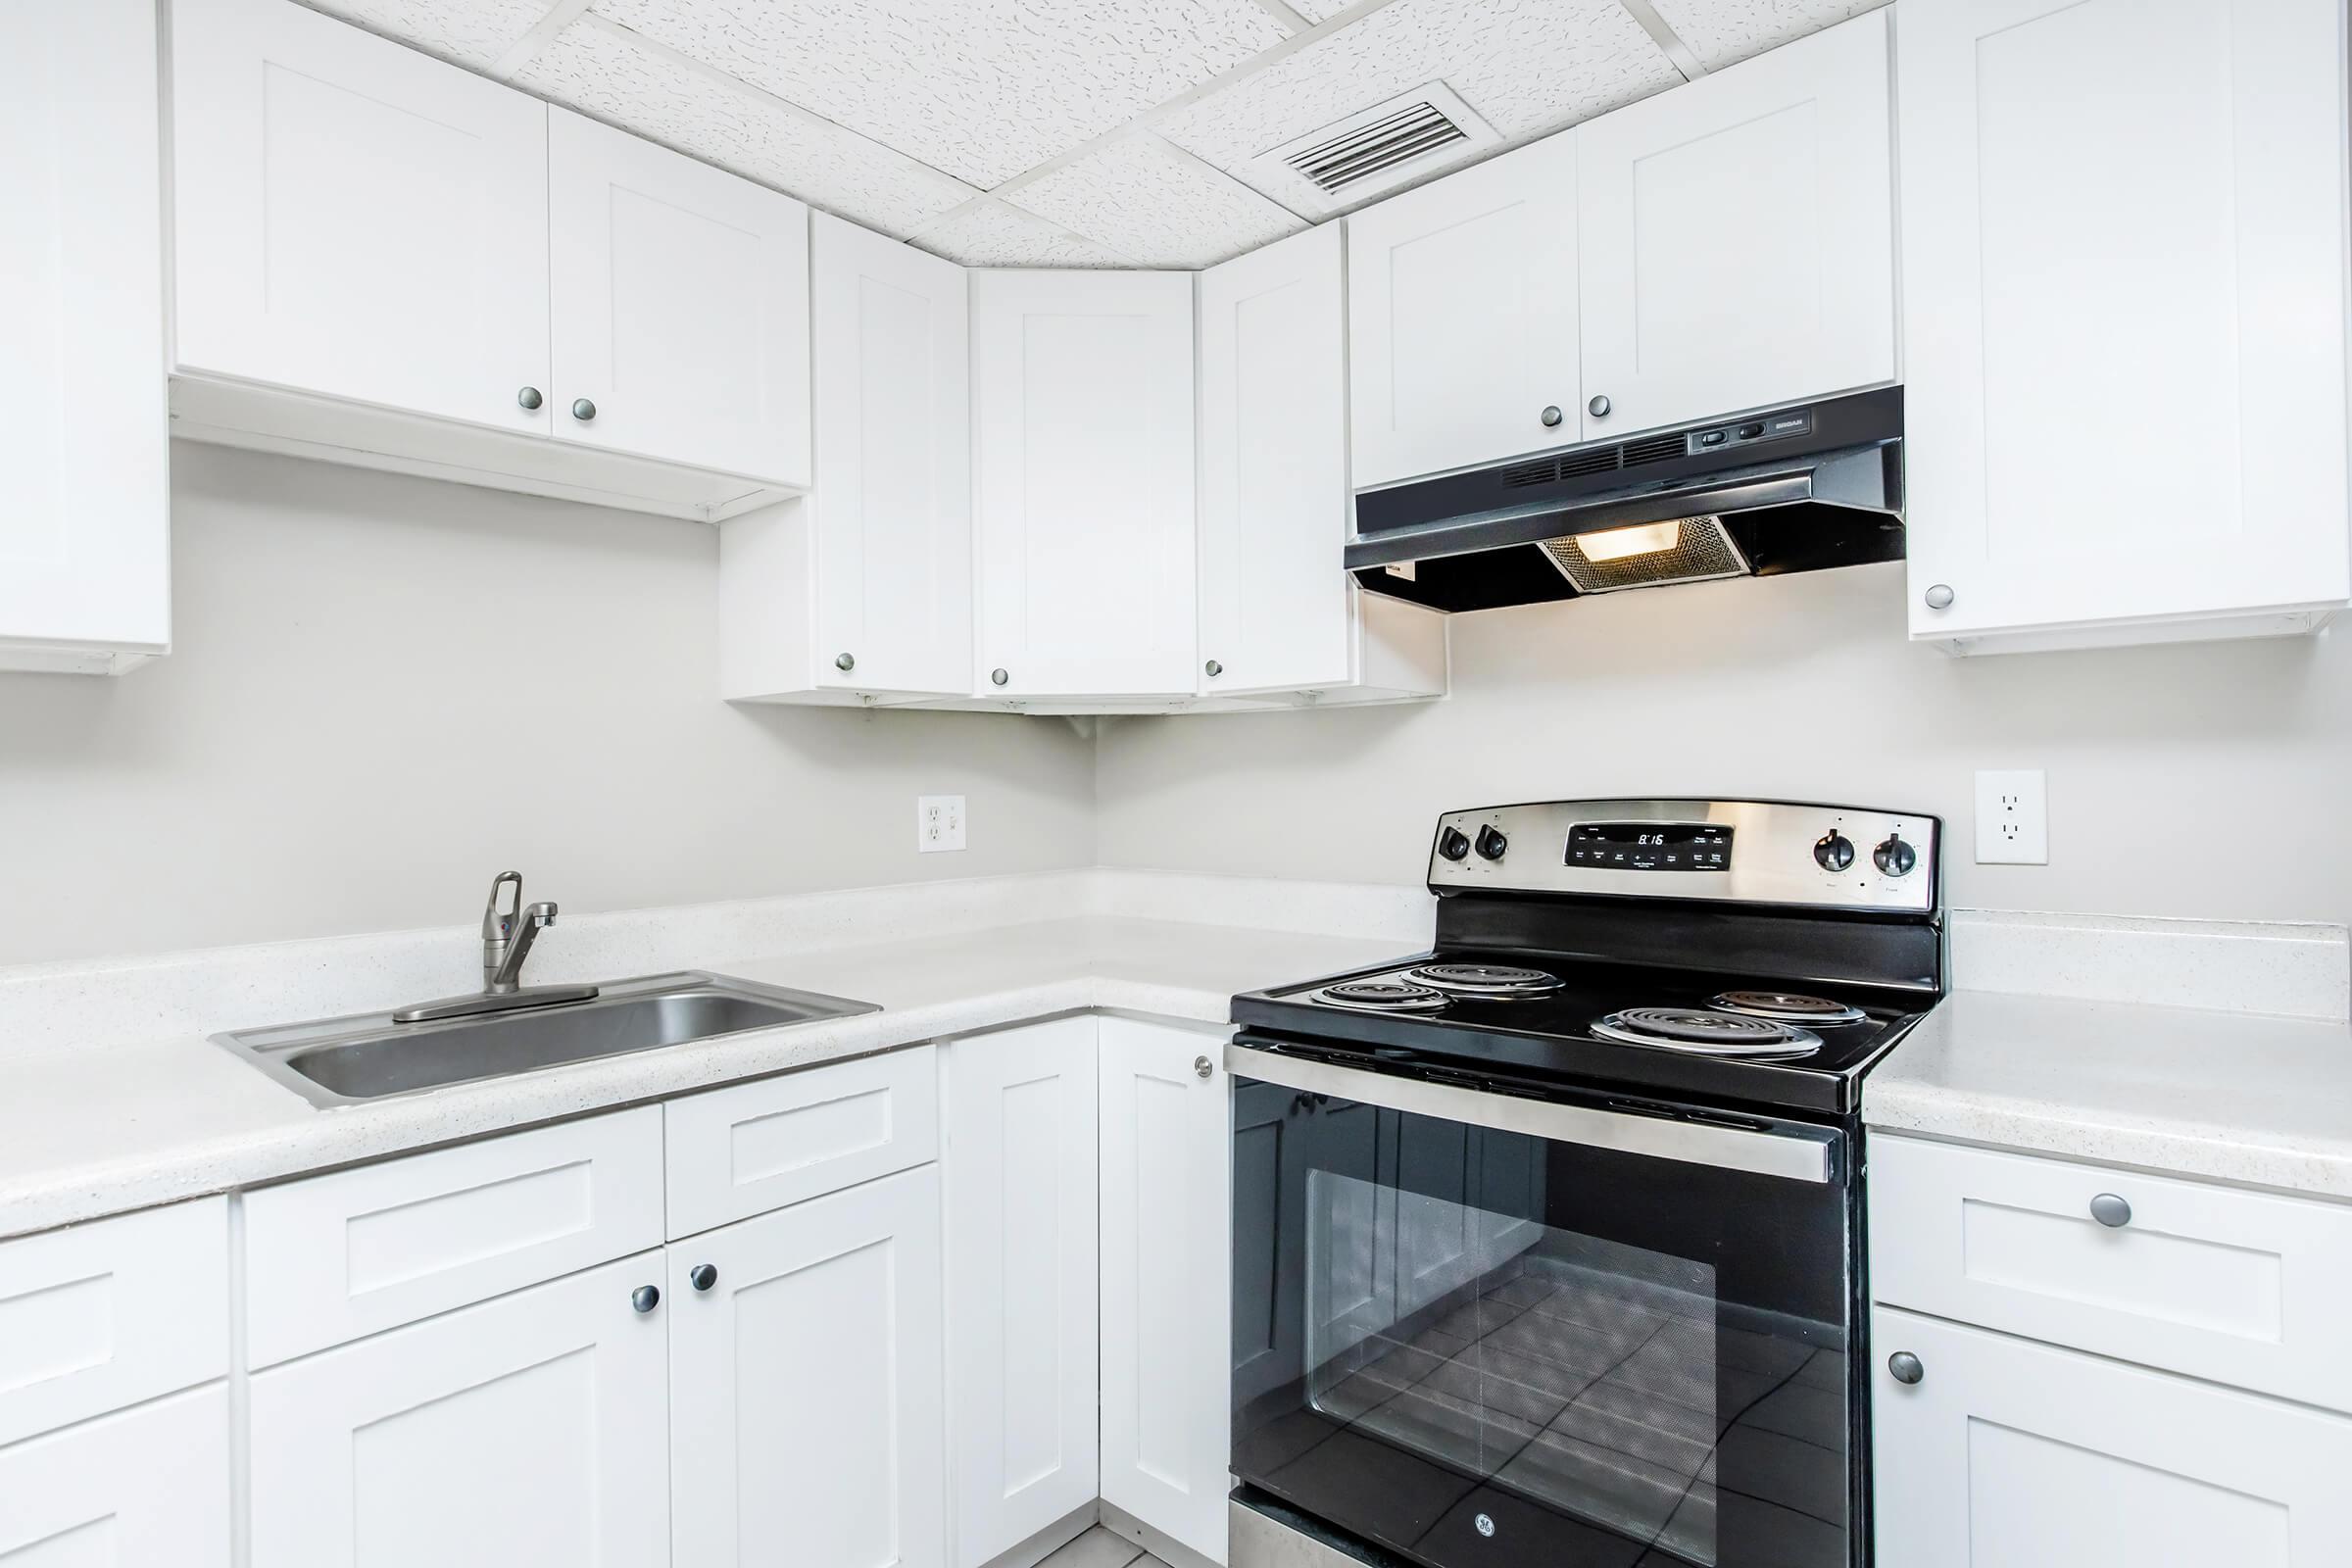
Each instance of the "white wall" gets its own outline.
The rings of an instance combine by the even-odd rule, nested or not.
[[[1954,906],[2099,913],[2352,921],[2352,643],[2344,631],[2313,639],[1958,660],[1905,642],[1902,565],[1889,564],[1774,579],[1692,585],[1455,617],[1452,698],[1424,707],[1112,722],[1098,743],[1098,847],[1106,864],[1417,883],[1439,811],[1517,801],[1587,796],[1692,794],[1824,800],[1943,814],[1958,843],[1947,893]],[[2038,868],[1973,864],[1973,769],[2038,766],[2048,771],[2051,863]]]
[[[121,680],[0,674],[0,963],[472,921],[495,871],[520,868],[529,894],[582,911],[1091,863],[1092,747],[1058,719],[730,707],[716,700],[716,531],[704,526],[178,443],[173,448],[175,652]],[[969,797],[969,852],[916,856],[914,797],[956,791]]]

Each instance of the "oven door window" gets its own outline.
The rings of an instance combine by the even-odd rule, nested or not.
[[[1527,1561],[1558,1568],[1841,1568],[1850,1562],[1848,1257],[1841,1188],[1536,1138],[1237,1079],[1235,1473],[1334,1529],[1436,1568]]]

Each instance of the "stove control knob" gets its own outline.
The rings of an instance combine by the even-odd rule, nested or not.
[[[1819,865],[1832,872],[1841,872],[1849,867],[1855,857],[1854,844],[1834,828],[1818,840],[1813,848],[1813,856]]]
[[[1501,858],[1507,850],[1507,837],[1491,825],[1481,829],[1476,840],[1476,852],[1486,859],[1494,860]]]
[[[1445,858],[1451,861],[1460,861],[1470,853],[1471,845],[1469,838],[1451,825],[1443,830],[1438,843],[1438,853]]]
[[[1915,867],[1917,858],[1914,847],[1891,832],[1888,837],[1873,850],[1873,862],[1882,874],[1890,878],[1898,878],[1909,874]]]

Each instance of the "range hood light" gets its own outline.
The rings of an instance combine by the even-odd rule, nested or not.
[[[1677,549],[1681,541],[1681,519],[1670,519],[1659,522],[1629,526],[1576,536],[1576,541],[1586,559],[1594,563],[1611,562]]]

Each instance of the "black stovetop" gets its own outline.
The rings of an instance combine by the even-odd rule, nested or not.
[[[1236,996],[1231,1016],[1239,1026],[1392,1070],[1490,1076],[1506,1088],[1525,1086],[1625,1091],[1701,1106],[1748,1106],[1845,1119],[1857,1109],[1860,1079],[1933,1004],[1935,996],[1904,988],[1796,981],[1766,975],[1700,972],[1570,957],[1547,960],[1527,953],[1443,948],[1342,975]],[[1784,990],[1860,1007],[1866,1015],[1856,1023],[1808,1025],[1824,1042],[1818,1052],[1794,1060],[1760,1060],[1708,1056],[1602,1039],[1592,1028],[1605,1014],[1633,1007],[1707,1007],[1715,994],[1740,990]],[[1420,1014],[1372,1011],[1317,1001],[1312,994],[1340,981],[1389,975],[1429,962],[1485,962],[1541,968],[1564,981],[1561,989],[1519,999],[1450,998],[1441,1009]]]

